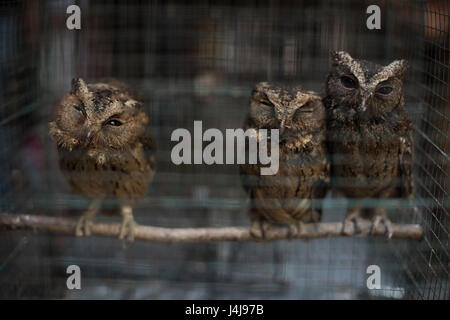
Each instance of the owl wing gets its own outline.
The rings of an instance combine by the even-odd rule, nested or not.
[[[412,122],[409,120],[407,124],[408,126],[405,136],[400,137],[400,152],[399,156],[400,180],[400,184],[399,189],[401,197],[410,199],[413,198],[414,188],[414,184],[412,172],[413,170],[413,151],[414,153],[413,137]]]

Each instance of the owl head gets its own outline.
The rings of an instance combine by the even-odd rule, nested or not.
[[[86,84],[82,78],[74,78],[72,82],[71,91],[63,97],[58,106],[56,113],[55,121],[50,124],[50,134],[60,147],[70,146],[70,149],[79,148],[102,150],[114,150],[126,148],[138,139],[145,131],[149,120],[139,101],[135,100],[121,83],[104,83]]]
[[[402,91],[403,83],[403,77],[407,68],[407,64],[406,60],[396,60],[386,66],[376,64],[369,61],[354,59],[345,51],[332,52],[332,66],[331,71],[327,79],[326,88],[327,96],[332,98],[332,105],[344,108],[349,116],[358,116],[364,118],[383,118],[397,107],[402,104],[403,95]]]
[[[261,82],[256,85],[251,93],[250,108],[249,116],[255,128],[266,129],[279,129],[280,141],[287,141],[298,138],[298,134],[308,134],[319,130],[323,127],[325,119],[325,111],[320,97],[310,91],[304,91],[300,86],[293,86],[281,85],[265,82]]]

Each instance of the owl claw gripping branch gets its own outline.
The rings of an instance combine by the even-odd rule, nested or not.
[[[56,142],[59,155],[59,161],[61,169],[67,180],[75,192],[91,200],[89,207],[77,223],[75,232],[77,236],[90,236],[95,214],[99,211],[103,200],[110,200],[119,201],[123,220],[120,230],[119,238],[133,241],[134,237],[135,223],[133,216],[133,204],[140,198],[144,196],[153,177],[155,166],[155,145],[151,136],[148,116],[139,100],[130,91],[125,85],[117,81],[112,81],[103,83],[87,84],[81,78],[72,80],[72,91],[64,96],[56,111],[55,121],[49,124],[49,132],[52,139]]]

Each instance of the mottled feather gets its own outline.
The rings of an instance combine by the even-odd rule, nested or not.
[[[63,97],[56,111],[55,120],[49,124],[49,134],[56,143],[58,151],[60,167],[69,184],[75,192],[93,201],[95,205],[91,206],[80,220],[80,227],[77,226],[77,235],[82,227],[89,233],[85,215],[92,216],[98,208],[99,201],[107,199],[120,201],[122,208],[121,212],[124,217],[124,225],[132,229],[134,222],[132,215],[132,207],[137,200],[145,196],[154,174],[155,166],[155,145],[151,132],[148,115],[140,98],[122,83],[116,80],[90,84],[86,84],[83,79],[77,78],[72,81],[72,90]],[[129,239],[134,238],[131,233]]]
[[[243,185],[251,200],[250,216],[253,221],[258,220],[293,223],[300,222],[316,222],[320,220],[321,214],[321,207],[315,202],[324,198],[329,177],[329,167],[325,142],[326,125],[325,118],[325,110],[320,98],[313,92],[305,91],[299,86],[289,86],[279,85],[263,82],[256,85],[252,92],[248,115],[243,125],[244,131],[250,128],[257,129],[280,129],[279,153],[279,171],[273,176],[260,176],[260,164],[239,166]]]
[[[328,126],[328,144],[331,155],[332,179],[334,187],[348,197],[358,199],[376,198],[380,199],[391,198],[413,198],[413,179],[412,175],[413,153],[412,123],[404,106],[403,89],[403,79],[407,64],[405,60],[397,60],[384,67],[369,61],[354,59],[346,52],[332,53],[332,67],[326,81],[326,96],[323,100],[327,110]],[[349,211],[348,219],[354,220],[362,211],[377,222],[381,219],[389,226],[385,211],[380,202],[379,207],[365,210],[357,205]]]

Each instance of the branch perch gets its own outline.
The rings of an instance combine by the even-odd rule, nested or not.
[[[180,228],[169,228],[139,225],[135,228],[135,239],[157,242],[169,243],[182,242],[207,242],[230,241],[260,241],[251,236],[250,231],[248,227]],[[371,224],[369,221],[358,224],[362,232],[356,233],[353,227],[347,235],[342,234],[342,223],[338,222],[316,223],[306,224],[302,232],[294,236],[290,236],[288,228],[284,227],[277,227],[271,228],[269,233],[265,235],[267,240],[300,239],[306,240],[309,239],[331,237],[358,236],[370,237],[371,236],[380,236],[385,237],[385,229],[382,224],[374,234],[370,234]],[[29,229],[60,234],[75,235],[76,220],[67,218],[19,214],[3,214],[0,214],[0,229]],[[415,224],[392,224],[393,234],[393,238],[399,238],[415,240],[421,240],[423,233],[422,226]],[[118,237],[120,224],[116,223],[96,223],[92,225],[92,236]]]

